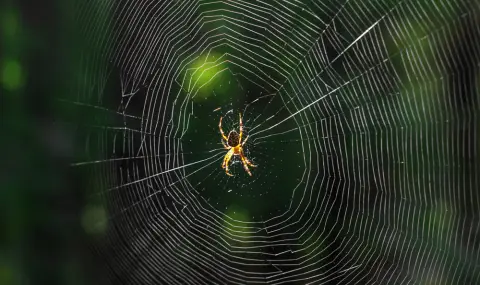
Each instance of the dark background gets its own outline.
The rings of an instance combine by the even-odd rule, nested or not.
[[[102,40],[109,37],[113,31],[93,29],[92,21],[102,19],[102,9],[95,10],[94,2],[52,1],[4,1],[0,6],[1,23],[0,58],[1,107],[2,121],[0,147],[2,151],[0,182],[0,284],[112,284],[169,283],[167,276],[155,271],[157,258],[148,254],[169,241],[169,236],[154,235],[150,221],[179,206],[167,196],[144,205],[141,198],[150,193],[147,185],[137,197],[126,191],[107,192],[110,188],[120,186],[125,180],[125,169],[138,169],[134,161],[128,160],[105,166],[71,164],[132,155],[140,144],[140,139],[133,134],[127,148],[112,136],[92,132],[92,126],[126,126],[137,130],[143,124],[90,106],[120,111],[127,104],[119,96],[121,81],[113,75],[102,85],[101,78],[110,71],[114,74],[129,74],[124,78],[133,78],[131,63],[114,62]],[[352,176],[347,178],[333,150],[322,151],[323,168],[314,170],[328,178],[326,184],[315,184],[323,197],[335,197],[336,189],[352,189],[349,195],[329,200],[324,209],[333,215],[321,220],[324,236],[311,228],[307,234],[331,246],[322,251],[321,271],[330,274],[330,284],[350,282],[340,278],[344,256],[361,259],[363,253],[349,254],[360,245],[348,239],[360,240],[370,256],[382,258],[380,262],[365,259],[360,274],[370,277],[379,272],[408,277],[422,285],[436,279],[422,280],[407,264],[408,257],[426,256],[425,261],[437,258],[426,254],[431,251],[442,256],[444,264],[460,265],[460,273],[447,271],[442,284],[475,284],[478,279],[479,254],[478,151],[479,71],[478,24],[479,6],[472,1],[463,1],[457,14],[451,14],[452,41],[439,43],[452,55],[439,61],[435,54],[419,54],[449,65],[447,74],[432,74],[431,82],[442,81],[439,115],[450,123],[425,116],[404,125],[394,123],[392,132],[376,133],[389,128],[373,124],[365,136],[355,132],[343,134],[347,143],[334,137],[321,141],[319,145],[352,146],[345,152]],[[217,164],[189,177],[188,181],[202,190],[201,196],[235,219],[259,223],[284,210],[291,196],[291,189],[300,174],[290,168],[297,163],[298,144],[290,142],[298,138],[293,135],[264,144],[252,142],[249,151],[260,167],[253,170],[255,181],[240,175],[243,170],[237,165],[234,171],[240,177],[232,182],[226,181]],[[183,162],[188,163],[204,158],[202,153],[218,143],[217,114],[212,115],[211,110],[224,105],[239,109],[260,95],[276,91],[273,86],[262,88],[249,81],[230,74],[220,80],[235,80],[235,85],[227,88],[215,85],[200,95],[208,98],[198,105],[190,128],[198,131],[186,133],[183,153],[195,153]],[[405,150],[403,144],[391,143],[392,156],[385,154],[383,170],[390,173],[382,185],[387,189],[404,182],[414,190],[385,197],[374,181],[378,168],[363,167],[364,157],[355,157],[355,147],[366,144],[378,150],[381,135],[394,142],[411,140],[415,146]],[[357,224],[363,221],[389,237],[398,235],[413,243],[400,254],[379,245],[375,235],[361,227],[346,230],[337,223],[338,219],[349,222],[353,216]],[[128,114],[141,116],[145,103],[140,95],[150,94],[147,81],[128,105]],[[273,246],[263,253],[278,253],[299,248],[280,244],[275,237],[267,237]],[[142,252],[134,251],[135,232],[150,238]],[[421,25],[405,37],[415,40],[432,31]],[[400,90],[420,96],[422,79]],[[244,267],[247,272],[272,272],[271,259],[264,267]],[[413,117],[419,106],[414,104],[401,110],[404,117]],[[209,271],[192,262],[184,273]],[[130,179],[145,178],[152,170],[141,168]],[[265,116],[273,114],[282,105],[277,100],[269,106]],[[248,194],[232,196],[226,190],[241,187]],[[426,136],[439,145],[423,145],[416,139]],[[401,208],[382,208],[379,201],[390,201]],[[236,115],[225,123],[227,128],[235,128]],[[137,207],[140,202],[139,211],[123,214],[126,207]],[[452,236],[460,237],[453,246],[445,240]],[[360,200],[368,205],[361,211],[355,208]],[[227,96],[237,91],[240,96],[231,102]],[[297,265],[282,264],[284,271],[295,269]],[[400,156],[413,163],[402,168]],[[462,21],[463,14],[470,9],[469,20]],[[345,107],[334,110],[337,115],[350,109]],[[127,51],[137,45],[133,42],[122,48]],[[152,187],[167,188],[163,180]],[[255,113],[245,115],[246,125]],[[320,119],[313,117],[305,118],[309,123]],[[426,4],[426,11],[433,11],[433,5]],[[415,25],[417,18],[412,16],[409,22]],[[282,156],[271,154],[272,149],[278,151]],[[323,132],[325,126],[313,124]],[[142,281],[141,275],[154,277]],[[313,209],[305,208],[306,213],[315,213]],[[427,160],[416,159],[423,153]],[[227,48],[217,53],[233,52]],[[162,141],[159,149],[170,143]],[[225,229],[242,225],[234,223]],[[280,130],[296,127],[285,125]],[[70,103],[83,102],[87,106]],[[215,92],[218,97],[207,97]],[[102,90],[93,93],[90,88]],[[212,178],[203,183],[203,177]],[[299,237],[286,235],[285,239]],[[127,31],[119,29],[121,35]]]

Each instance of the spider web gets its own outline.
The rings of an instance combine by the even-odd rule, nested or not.
[[[480,284],[480,239],[477,150],[479,62],[480,51],[478,18],[480,5],[474,1],[168,1],[80,1],[78,19],[88,45],[81,58],[81,70],[77,94],[61,101],[90,114],[84,126],[85,159],[71,165],[91,177],[89,204],[105,209],[105,219],[96,221],[98,227],[105,227],[100,244],[94,249],[105,262],[112,283],[145,284],[243,284],[247,283],[298,284]],[[220,164],[227,151],[222,147],[218,124],[222,115],[224,131],[238,130],[238,113],[242,114],[245,127],[245,154],[256,166],[249,177],[236,156],[230,166],[233,178],[226,175]]]

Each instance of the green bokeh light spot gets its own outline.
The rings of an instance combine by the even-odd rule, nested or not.
[[[87,205],[84,210],[82,216],[82,225],[86,233],[96,235],[105,233],[107,226],[107,221],[106,217],[107,217],[105,209],[101,206],[97,205]]]
[[[225,81],[225,72],[227,69],[225,59],[225,57],[218,54],[210,53],[209,55],[200,57],[192,64],[186,77],[188,89],[192,96],[193,100],[199,100],[206,99],[213,95],[213,90],[219,88],[222,81]]]
[[[23,79],[22,76],[22,68],[19,62],[15,60],[11,59],[7,59],[2,66],[1,79],[3,87],[8,90],[12,91],[17,89],[22,86]]]
[[[249,238],[252,233],[248,232],[252,230],[246,227],[248,227],[246,223],[248,223],[250,219],[249,220],[249,215],[247,211],[235,205],[231,205],[225,213],[225,214],[233,220],[227,219],[224,222],[224,227],[225,231],[231,235],[235,236],[235,239],[240,239],[244,240]]]

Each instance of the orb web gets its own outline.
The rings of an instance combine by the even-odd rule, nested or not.
[[[106,228],[95,251],[105,261],[111,283],[146,284],[244,284],[248,283],[297,284],[479,284],[479,210],[477,149],[479,38],[478,18],[480,6],[472,1],[281,1],[139,1],[79,1],[78,19],[89,48],[82,53],[78,92],[61,100],[91,114],[85,126],[85,160],[73,163],[72,167],[89,174],[91,185],[89,203],[105,208],[106,218],[98,224]],[[225,154],[218,125],[222,116],[224,132],[239,131],[239,113],[245,124],[245,155],[255,164],[249,177],[237,156],[230,163],[231,177],[220,167]]]

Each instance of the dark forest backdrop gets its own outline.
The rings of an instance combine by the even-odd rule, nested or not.
[[[113,1],[8,1],[0,3],[0,71],[2,123],[0,144],[2,152],[0,181],[0,284],[234,284],[257,283],[294,284],[478,284],[480,280],[480,207],[478,169],[478,120],[480,88],[480,5],[474,1]],[[219,117],[224,116],[224,130],[238,129],[239,112],[243,113],[249,141],[244,151],[258,165],[248,177],[238,160],[232,165],[233,179],[226,176],[220,165],[224,155],[218,130]]]

